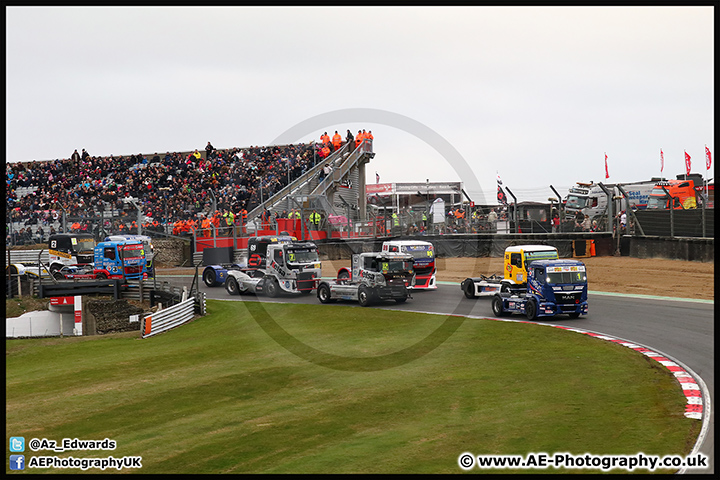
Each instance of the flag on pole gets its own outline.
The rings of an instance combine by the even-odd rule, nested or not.
[[[706,170],[709,170],[711,167],[712,160],[711,159],[711,153],[707,146],[705,146],[706,160]]]
[[[606,152],[605,155],[605,178],[608,179],[609,177],[608,167],[607,162],[607,157],[608,159]]]
[[[502,181],[500,178],[499,174],[497,174],[497,197],[498,203],[502,205],[506,205],[508,204],[506,196],[502,188]]]
[[[691,170],[691,158],[689,154],[688,155],[686,151],[684,151],[685,158],[686,170],[687,175],[689,175]]]
[[[664,157],[662,149],[660,150],[661,166],[661,173],[663,172],[664,164]]]

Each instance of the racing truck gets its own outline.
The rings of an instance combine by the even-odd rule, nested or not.
[[[214,287],[223,285],[228,277],[227,272],[230,270],[237,270],[245,272],[252,277],[256,270],[266,267],[266,258],[269,245],[276,244],[286,244],[296,242],[297,238],[293,236],[283,235],[269,236],[250,237],[248,240],[247,252],[242,252],[244,257],[239,263],[225,264],[212,264],[207,266],[203,271],[202,277],[205,284],[209,287]]]
[[[492,296],[499,292],[510,292],[516,289],[521,290],[525,288],[528,273],[527,268],[528,264],[534,260],[545,259],[559,259],[557,248],[549,245],[518,245],[507,247],[504,253],[504,275],[495,274],[484,276],[467,278],[461,282],[461,288],[466,297],[470,299],[481,297]]]
[[[414,259],[412,255],[405,253],[377,252],[354,254],[351,261],[351,269],[341,268],[338,272],[337,278],[330,280],[321,280],[317,288],[317,296],[320,302],[325,304],[341,300],[357,301],[361,306],[366,307],[377,301],[394,300],[398,303],[404,303],[410,296],[409,289],[415,284],[415,276],[413,267]]]
[[[424,241],[414,240],[390,240],[382,242],[382,252],[402,252],[411,254],[414,258],[415,285],[410,289],[417,290],[430,290],[437,289],[436,278],[436,269],[434,247],[432,243]]]
[[[588,313],[586,267],[581,261],[569,259],[557,260],[535,260],[529,263],[527,268],[528,276],[524,291],[515,290],[511,292],[497,292],[492,299],[492,310],[496,318],[515,313],[523,314],[530,320],[540,317],[547,317],[565,313],[572,319]]]
[[[309,294],[314,288],[321,277],[321,264],[318,253],[317,246],[311,242],[294,242],[292,243],[276,243],[267,245],[265,258],[262,267],[257,268],[243,269],[239,267],[233,267],[226,269],[224,274],[226,291],[231,295],[250,293],[263,293],[270,297],[277,297],[281,292]]]

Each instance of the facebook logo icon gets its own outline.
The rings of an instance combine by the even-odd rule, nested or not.
[[[24,455],[11,455],[10,458],[10,470],[24,470],[25,466],[25,460]]]

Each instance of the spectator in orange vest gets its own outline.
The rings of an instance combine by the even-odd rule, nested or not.
[[[330,143],[330,138],[327,133],[328,132],[324,132],[324,134],[320,136],[321,142],[325,145],[326,145]]]
[[[336,130],[334,135],[332,139],[332,145],[333,143],[334,150],[336,150],[340,148],[342,144],[342,138],[339,134],[337,130]]]
[[[358,132],[355,138],[355,144],[356,148],[361,144],[364,138],[363,138],[361,130],[358,130]]]
[[[372,141],[374,138],[372,134],[371,129],[365,136],[366,139],[370,139]]]

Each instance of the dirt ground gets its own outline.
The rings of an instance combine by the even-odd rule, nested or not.
[[[595,291],[637,294],[699,299],[714,300],[714,263],[707,263],[661,259],[643,259],[615,256],[580,258],[587,265],[589,289]],[[480,275],[503,274],[503,258],[438,258],[437,263],[438,271],[436,280],[459,283],[466,278]],[[350,265],[348,260],[323,261],[323,276],[334,276],[339,268]]]
[[[619,256],[604,256],[579,259],[587,265],[589,289],[594,291],[665,296],[672,297],[714,300],[714,262],[707,263],[661,259],[642,259]],[[503,274],[503,258],[484,258],[437,258],[438,281],[459,283],[466,278],[480,275]],[[322,277],[334,277],[340,267],[349,267],[350,260],[323,261]],[[158,268],[160,275],[178,273],[189,274],[194,273],[194,269],[166,268]]]

